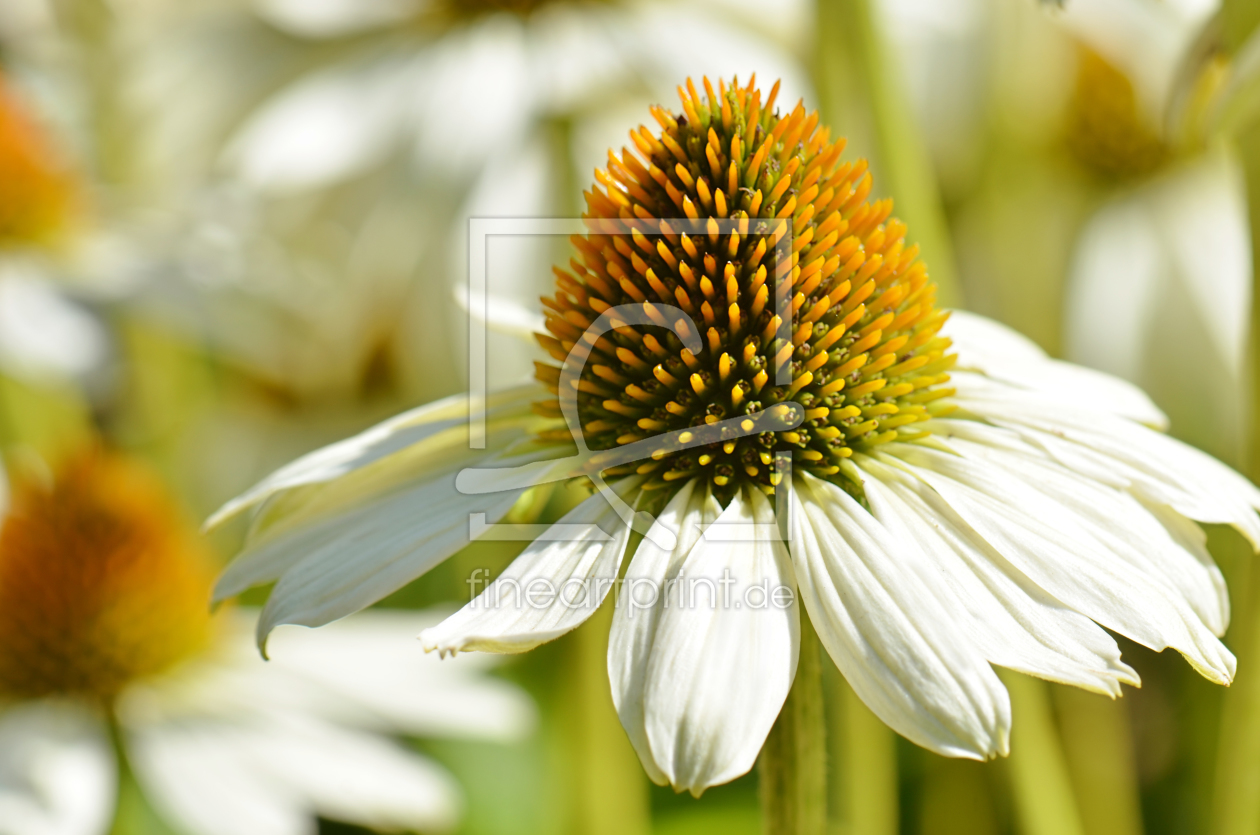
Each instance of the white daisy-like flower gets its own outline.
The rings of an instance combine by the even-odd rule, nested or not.
[[[887,201],[866,201],[872,184],[863,162],[841,162],[842,149],[800,104],[783,114],[752,85],[705,83],[702,95],[688,82],[680,115],[654,108],[661,131],[633,130],[637,152],[620,155],[587,195],[589,235],[572,239],[578,252],[545,305],[547,332],[537,340],[564,368],[538,363],[539,386],[510,389],[477,403],[461,397],[423,407],[291,464],[222,509],[212,523],[258,507],[251,542],[218,582],[218,597],[276,581],[258,625],[261,640],[279,623],[325,624],[369,604],[450,556],[504,515],[530,486],[579,473],[601,487],[537,538],[476,600],[420,637],[429,651],[525,651],[574,629],[617,587],[608,663],[617,712],[650,777],[697,794],[750,769],[793,684],[804,613],[854,692],[895,731],[940,754],[984,759],[1007,753],[1012,711],[994,665],[1113,696],[1138,681],[1107,629],[1157,650],[1173,647],[1212,682],[1230,682],[1235,659],[1218,639],[1229,621],[1227,591],[1195,521],[1230,524],[1260,543],[1260,490],[1215,460],[1160,433],[1165,418],[1136,387],[1107,375],[1050,359],[1026,339],[987,319],[934,308],[934,287]],[[470,407],[484,413],[485,449],[468,449]],[[644,533],[626,566],[632,524]]]
[[[439,620],[431,613],[366,611],[318,637],[300,629],[277,634],[270,664],[260,659],[248,636],[253,617],[230,611],[212,620],[205,607],[211,578],[198,544],[153,478],[126,460],[92,452],[68,462],[52,482],[18,479],[0,531],[0,833],[7,835],[105,835],[113,820],[121,769],[126,769],[159,816],[175,831],[192,835],[297,835],[316,831],[316,815],[389,830],[447,831],[455,827],[463,810],[460,789],[444,768],[390,738],[399,734],[508,740],[527,733],[534,719],[533,705],[517,687],[484,675],[484,662],[448,666],[420,655],[407,634]]]

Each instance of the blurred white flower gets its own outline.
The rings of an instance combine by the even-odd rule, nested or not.
[[[1252,255],[1242,170],[1227,147],[1219,147],[1161,174],[1155,179],[1107,203],[1089,221],[1080,235],[1067,290],[1066,358],[1142,384],[1168,410],[1179,428],[1195,432],[1195,442],[1226,458],[1236,453],[1242,424],[1245,343],[1251,300]]]
[[[457,783],[441,766],[386,737],[398,734],[505,741],[518,739],[532,727],[535,712],[527,697],[512,685],[482,675],[488,665],[475,663],[452,669],[420,653],[413,635],[441,619],[433,613],[368,611],[335,625],[327,641],[302,628],[285,631],[270,647],[270,663],[261,659],[251,638],[256,613],[239,612],[223,635],[219,649],[159,679],[136,684],[120,695],[117,710],[134,774],[158,812],[192,835],[310,832],[314,815],[387,830],[448,831],[461,817],[462,799]]]
[[[87,452],[60,469],[51,483],[41,479],[18,480],[0,532],[0,830],[3,835],[102,835],[110,830],[120,779],[133,779],[158,815],[177,832],[189,835],[298,835],[315,832],[316,815],[382,829],[442,832],[455,828],[462,811],[461,791],[442,767],[391,738],[397,734],[507,741],[528,733],[534,721],[534,706],[516,686],[484,675],[487,666],[476,659],[452,666],[424,656],[411,635],[441,620],[435,613],[373,610],[338,624],[326,641],[298,628],[277,636],[270,663],[259,658],[250,638],[253,614],[231,610],[212,621],[205,610],[210,577],[195,542],[152,477],[123,459]]]
[[[1070,32],[1124,74],[1132,83],[1139,103],[1151,125],[1162,127],[1182,62],[1200,29],[1220,5],[1219,0],[1170,0],[1166,2],[1150,2],[1146,0],[1089,0],[1066,3],[1061,12],[1051,14]]]
[[[799,90],[799,69],[763,34],[744,24],[738,6],[629,0],[619,3],[553,2],[447,2],[297,3],[290,0],[259,0],[258,14],[292,36],[315,40],[374,33],[334,63],[318,65],[261,107],[238,133],[226,153],[231,164],[251,185],[277,191],[321,187],[363,172],[400,146],[409,150],[419,168],[448,176],[477,172],[489,159],[518,149],[544,119],[570,116],[628,92],[666,93],[673,79],[694,74],[791,76],[789,85]],[[797,4],[782,4],[781,20],[800,21]]]

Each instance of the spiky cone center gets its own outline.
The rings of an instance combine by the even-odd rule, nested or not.
[[[547,333],[536,335],[543,348],[561,364],[600,315],[616,305],[640,305],[653,322],[675,321],[681,309],[701,331],[702,350],[693,353],[670,327],[632,325],[608,331],[592,344],[579,379],[573,380],[582,432],[590,449],[606,449],[797,403],[805,421],[792,429],[743,436],[684,451],[666,451],[609,471],[609,475],[648,474],[644,489],[660,491],[694,477],[706,478],[721,498],[748,484],[770,493],[780,479],[775,453],[791,452],[794,466],[845,485],[845,461],[856,451],[925,435],[919,424],[948,408],[949,341],[938,334],[947,314],[934,306],[935,289],[888,200],[867,200],[873,183],[865,161],[841,162],[844,140],[830,141],[829,131],[799,103],[785,116],[776,109],[777,83],[764,102],[754,82],[713,85],[705,78],[703,98],[690,80],[680,92],[682,114],[652,108],[659,135],[641,125],[630,133],[635,147],[610,156],[586,197],[589,234],[571,239],[578,252],[567,270],[556,268],[557,292],[544,302]],[[561,367],[539,362],[536,375],[557,397],[536,404],[540,415],[560,417]],[[549,440],[569,439],[566,426],[544,433]],[[781,238],[790,233],[790,255],[779,260]],[[729,234],[707,219],[734,221]],[[601,219],[619,219],[618,232],[609,232]],[[707,232],[694,234],[695,221],[706,223]]]
[[[34,478],[19,479],[14,486],[11,506],[0,530],[0,699],[71,695],[107,701],[131,681],[161,671],[202,648],[211,635],[208,605],[213,573],[200,545],[154,476],[126,460],[94,451],[77,457],[61,470],[51,485]]]

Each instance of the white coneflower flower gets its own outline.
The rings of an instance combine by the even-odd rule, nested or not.
[[[1229,620],[1225,587],[1193,520],[1230,524],[1260,542],[1259,491],[1226,466],[1157,432],[1162,416],[1139,390],[1112,377],[1049,359],[1023,337],[979,317],[936,310],[933,285],[886,200],[867,202],[872,183],[864,162],[840,162],[842,148],[800,104],[783,115],[753,86],[706,84],[703,96],[689,82],[679,115],[655,107],[659,135],[642,128],[587,195],[591,235],[573,238],[579,257],[559,274],[540,344],[567,369],[538,364],[538,387],[501,392],[486,404],[486,450],[468,450],[462,397],[416,410],[289,465],[223,509],[213,522],[261,504],[251,543],[218,583],[219,597],[276,580],[258,627],[261,639],[278,623],[324,624],[369,604],[457,551],[483,523],[500,520],[526,486],[571,466],[547,461],[572,449],[561,411],[574,406],[588,473],[619,454],[626,456],[601,474],[613,487],[592,495],[529,546],[479,598],[421,637],[429,650],[515,652],[557,638],[587,618],[618,578],[628,549],[630,509],[656,515],[625,570],[608,653],[613,696],[627,732],[652,778],[696,793],[748,771],[794,683],[802,603],[836,666],[871,709],[906,738],[941,754],[984,759],[1007,752],[1011,707],[993,664],[1114,696],[1139,680],[1104,627],[1157,650],[1172,646],[1213,682],[1231,681],[1235,659],[1217,639]],[[790,219],[791,256],[774,254]],[[787,292],[775,303],[770,276],[781,274]],[[788,508],[781,536],[772,504]],[[615,307],[608,332],[592,329]]]
[[[316,815],[387,829],[446,831],[458,823],[462,799],[453,778],[433,762],[387,738],[391,733],[509,738],[529,728],[533,707],[514,686],[478,675],[479,664],[450,668],[415,657],[406,633],[437,621],[423,613],[365,613],[339,625],[328,637],[286,632],[279,635],[270,665],[261,660],[250,643],[246,618],[235,612],[211,621],[206,605],[211,576],[195,541],[154,479],[125,460],[95,452],[72,460],[50,484],[18,480],[0,531],[0,831],[6,835],[103,835],[110,830],[121,766],[127,768],[157,813],[175,831],[189,835],[287,834],[313,831]]]

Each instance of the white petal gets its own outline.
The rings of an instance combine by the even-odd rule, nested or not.
[[[320,188],[362,173],[381,162],[398,138],[400,125],[398,97],[406,92],[404,69],[396,60],[380,60],[361,66],[337,66],[302,79],[269,102],[244,125],[231,142],[225,155],[230,164],[251,186],[274,191],[296,191]]]
[[[708,787],[730,781],[750,770],[787,696],[795,674],[799,644],[799,615],[794,593],[788,602],[782,595],[796,583],[785,545],[765,529],[776,529],[773,511],[765,497],[756,490],[735,497],[687,556],[658,625],[647,670],[644,701],[646,730],[653,759],[672,786],[698,796]],[[757,522],[758,530],[733,542],[715,539],[724,525],[743,526]],[[777,589],[782,604],[772,602]]]
[[[622,724],[651,779],[661,785],[669,780],[654,760],[647,737],[644,708],[644,689],[659,622],[664,613],[666,584],[676,578],[693,546],[699,541],[701,532],[721,515],[722,509],[710,492],[693,481],[683,486],[662,511],[654,525],[669,531],[676,544],[670,551],[655,544],[670,538],[648,536],[639,545],[625,574],[609,637],[608,666],[614,704]]]
[[[442,434],[468,423],[471,398],[466,394],[459,394],[404,412],[354,436],[314,451],[279,469],[245,492],[227,503],[208,519],[205,526],[212,528],[281,492],[302,486],[329,482],[427,440],[443,435],[441,447],[467,447],[467,436],[456,433]],[[487,420],[518,417],[528,413],[530,404],[542,394],[539,386],[518,387],[489,397],[481,406],[486,410]],[[417,448],[418,455],[428,450]]]
[[[1145,205],[1138,198],[1113,202],[1094,213],[1078,236],[1065,301],[1064,349],[1068,359],[1132,381],[1143,378],[1146,367],[1147,330],[1162,305],[1170,263],[1159,231]]]
[[[16,271],[0,278],[0,365],[7,373],[38,381],[49,378],[78,377],[96,370],[106,357],[108,341],[104,328],[87,311],[68,300],[49,282]]]
[[[451,830],[458,821],[462,805],[459,789],[450,775],[432,762],[379,737],[347,731],[320,722],[293,720],[273,723],[239,739],[239,745],[261,777],[281,791],[301,798],[306,808],[327,818],[349,822],[375,829],[438,832]]]
[[[512,15],[493,15],[467,27],[452,30],[415,63],[404,96],[391,103],[396,108],[411,101],[415,136],[415,157],[420,165],[448,176],[479,170],[490,157],[521,141],[530,120],[540,106],[530,82],[527,45],[523,23]],[[460,113],[460,119],[445,118],[448,113]]]
[[[259,619],[258,634],[260,645],[275,626],[285,622],[318,627],[366,607],[418,577],[470,543],[471,514],[483,513],[486,524],[498,522],[524,491],[516,488],[490,495],[467,495],[456,489],[457,472],[449,472],[421,484],[277,538],[237,558],[256,561],[259,565],[289,565],[273,590]]]
[[[425,649],[448,653],[473,650],[496,652],[522,652],[563,635],[580,625],[598,608],[616,581],[631,531],[599,491],[572,510],[521,553],[484,592],[444,622],[420,634]],[[625,496],[636,489],[639,479],[625,479],[614,488]]]
[[[130,762],[150,802],[161,815],[191,835],[306,835],[315,835],[315,824],[298,795],[261,778],[243,741],[243,731],[225,723],[195,722],[180,724],[171,723],[128,735]]]
[[[336,723],[388,733],[402,732],[424,737],[463,737],[503,742],[524,737],[537,724],[537,711],[528,695],[512,683],[484,674],[494,660],[492,656],[468,655],[443,661],[422,651],[415,638],[417,632],[441,619],[437,612],[369,610],[316,630],[293,626],[278,627],[267,646],[272,660],[263,662],[248,636],[253,619],[243,615],[231,638],[237,649],[226,659],[228,670],[216,670],[199,697],[199,709],[206,710],[229,700],[247,710],[252,703],[287,712],[313,713]]]
[[[117,776],[115,758],[101,722],[86,711],[68,703],[36,702],[20,705],[0,713],[0,835],[102,835],[108,831],[115,804]]]
[[[301,37],[324,38],[336,37],[356,33],[403,20],[415,12],[421,4],[415,0],[257,0],[257,12],[268,22],[285,31]]]
[[[1228,628],[1230,620],[1230,598],[1224,577],[1208,550],[1206,533],[1199,525],[1165,504],[1143,502],[1144,506],[1164,527],[1169,535],[1184,552],[1192,556],[1201,566],[1201,570],[1205,572],[1213,589],[1218,614],[1215,619],[1204,619],[1221,637]]]
[[[1020,479],[984,461],[905,444],[890,444],[880,459],[903,467],[930,485],[970,526],[1015,566],[1052,595],[1105,626],[1159,651],[1170,645],[1180,651],[1206,677],[1222,683],[1233,678],[1234,659],[1179,596],[1169,593],[1166,584],[1118,556],[1110,547],[1122,548],[1123,542],[1117,536],[1100,542],[1100,532],[1086,519],[1073,513]]]
[[[1036,343],[1019,332],[996,321],[964,310],[951,310],[948,319],[940,332],[951,339],[959,357],[959,366],[966,368],[976,368],[986,372],[991,365],[1001,366],[1012,363],[1045,362],[1049,357]]]
[[[958,351],[960,368],[980,370],[988,376],[1054,399],[1088,403],[1093,407],[1159,428],[1167,428],[1168,419],[1140,388],[1122,379],[1085,367],[1051,359],[1032,342],[1006,326],[980,316],[962,311],[953,311],[942,332],[953,340]]]
[[[922,558],[917,542],[899,540],[841,488],[804,474],[796,479],[799,506],[795,509],[792,550],[803,599],[825,647],[858,696],[889,726],[918,745],[948,756],[986,759],[1007,752],[1010,726],[1009,698],[988,662],[908,565]]]
[[[954,382],[958,392],[956,402],[992,423],[1011,427],[1052,455],[1070,470],[1106,483],[1126,487],[1154,502],[1167,504],[1185,516],[1200,521],[1233,524],[1256,545],[1260,547],[1260,519],[1253,508],[1260,506],[1260,490],[1224,464],[1189,446],[1131,421],[1043,398],[991,381],[979,381],[973,375],[957,374]]]
[[[148,722],[129,729],[129,749],[138,779],[159,812],[193,835],[314,835],[317,815],[386,830],[447,831],[457,822],[461,805],[457,788],[448,774],[427,760],[375,735],[340,729],[309,716],[260,710],[252,716],[242,713],[230,719],[192,716],[158,722]]]
[[[1120,694],[1120,683],[1139,684],[1137,674],[1120,660],[1120,651],[1113,638],[1089,619],[1051,596],[1013,567],[925,485],[908,474],[863,456],[857,464],[866,475],[865,492],[875,517],[900,539],[916,542],[930,559],[924,579],[943,603],[958,612],[957,620],[991,663],[1043,678],[1115,696]]]
[[[1206,552],[1203,533],[1196,525],[1163,504],[1149,507],[1125,491],[1081,477],[1064,468],[1039,449],[1023,443],[1014,432],[977,422],[944,420],[936,422],[950,438],[951,447],[964,455],[992,463],[1078,516],[1079,521],[1093,526],[1091,536],[1102,548],[1129,562],[1135,568],[1163,581],[1168,592],[1183,599],[1217,636],[1222,635],[1228,623],[1229,602],[1223,576]]]

